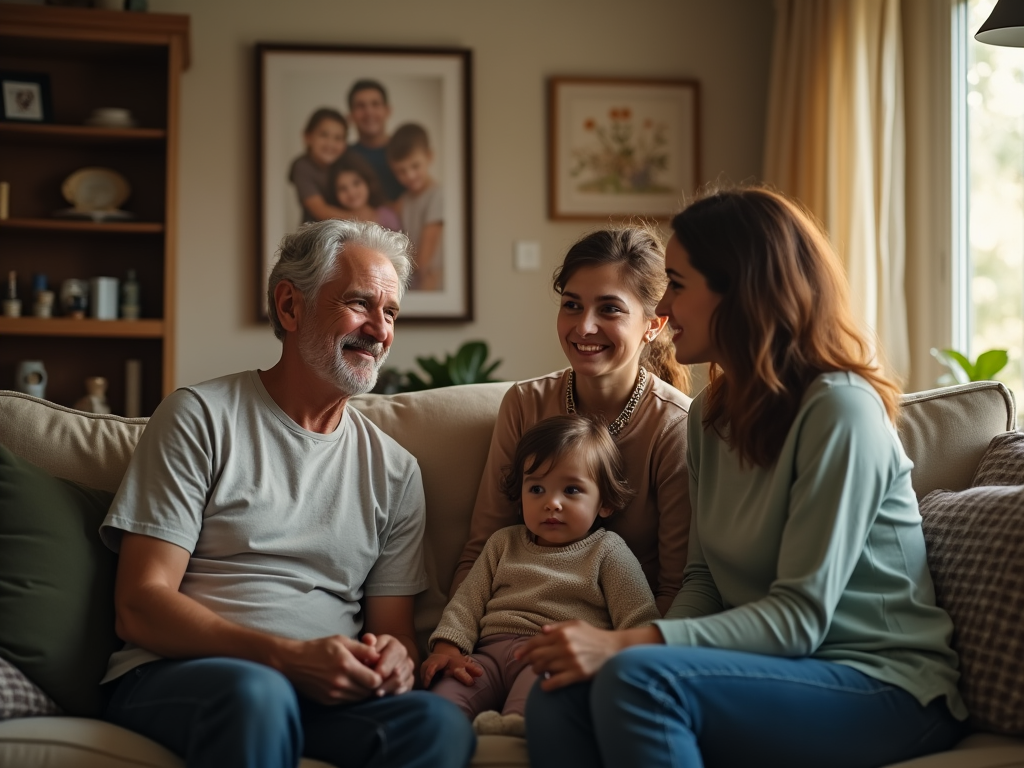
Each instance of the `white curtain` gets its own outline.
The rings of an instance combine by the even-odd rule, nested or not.
[[[845,264],[855,316],[880,342],[881,352],[893,372],[907,382],[911,371],[904,283],[905,259],[905,165],[904,84],[900,0],[775,0],[776,15],[763,180],[802,202],[821,220]]]

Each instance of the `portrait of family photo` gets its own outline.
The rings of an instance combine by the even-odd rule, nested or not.
[[[412,244],[415,267],[400,315],[403,320],[468,320],[472,318],[471,279],[471,144],[469,111],[470,53],[467,49],[428,49],[297,46],[262,44],[257,46],[258,80],[259,281],[265,286],[281,237],[308,222],[334,218],[373,221],[387,228],[407,234]],[[257,304],[265,316],[265,296]]]

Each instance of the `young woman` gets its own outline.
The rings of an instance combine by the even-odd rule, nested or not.
[[[513,385],[502,402],[475,506],[469,536],[451,587],[453,596],[494,531],[518,523],[518,507],[499,491],[503,468],[511,464],[517,441],[530,426],[549,416],[575,412],[604,419],[623,456],[627,481],[637,495],[628,507],[609,521],[607,527],[622,537],[640,562],[662,613],[667,609],[681,584],[686,555],[689,511],[685,457],[686,421],[690,400],[682,391],[688,386],[687,372],[673,359],[671,343],[660,335],[666,320],[654,311],[665,285],[661,242],[652,232],[640,226],[594,231],[571,247],[554,277],[554,289],[562,298],[557,321],[558,336],[570,368]]]
[[[849,313],[842,270],[825,236],[807,214],[781,194],[750,188],[710,195],[677,215],[665,257],[669,286],[656,311],[667,314],[678,361],[711,363],[710,385],[692,402],[688,458],[693,514],[685,582],[666,617],[650,627],[612,633],[576,621],[550,626],[518,651],[545,679],[532,692],[527,704],[528,742],[532,766],[760,766],[869,768],[951,748],[967,713],[957,690],[957,658],[949,646],[951,620],[935,603],[909,462],[894,429],[899,394]]]

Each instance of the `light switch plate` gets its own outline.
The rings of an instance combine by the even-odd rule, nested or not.
[[[541,260],[540,247],[539,242],[533,241],[516,241],[514,244],[514,266],[516,270],[523,271],[534,271],[540,269]]]

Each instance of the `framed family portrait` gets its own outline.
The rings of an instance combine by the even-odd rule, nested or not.
[[[667,219],[680,210],[684,199],[692,195],[700,182],[699,151],[699,86],[693,80],[609,79],[556,77],[549,80],[549,215],[551,219],[576,220],[639,217],[654,219]]]
[[[472,319],[471,51],[461,48],[393,48],[342,46],[303,46],[263,43],[256,45],[258,124],[258,268],[261,317],[266,317],[266,284],[282,237],[306,222],[331,218],[370,220],[410,236],[416,265],[409,290],[403,298],[399,321],[468,321]]]
[[[44,73],[32,73],[0,71],[0,120],[9,121],[47,123],[52,121],[49,76]]]

